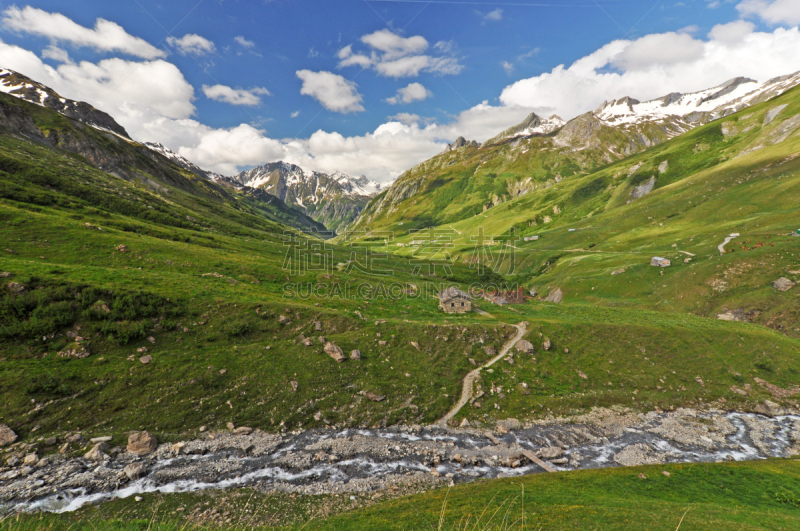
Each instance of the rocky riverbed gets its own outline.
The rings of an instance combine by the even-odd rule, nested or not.
[[[150,453],[122,448],[109,448],[101,438],[90,441],[78,434],[70,434],[74,446],[82,447],[80,457],[69,457],[70,452],[39,456],[30,444],[14,443],[5,453],[0,468],[0,514],[21,511],[73,511],[84,505],[151,492],[169,493],[247,487],[266,492],[285,492],[303,494],[366,493],[383,490],[412,492],[479,479],[515,476],[544,472],[531,458],[531,453],[558,471],[675,462],[706,462],[786,457],[800,453],[800,413],[791,411],[775,411],[773,416],[687,409],[643,414],[622,410],[598,410],[577,418],[550,420],[524,425],[513,419],[499,422],[492,430],[411,426],[380,429],[318,430],[280,435],[245,429],[205,432],[196,440],[154,446]]]

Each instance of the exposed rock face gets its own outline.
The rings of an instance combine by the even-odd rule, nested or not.
[[[6,446],[11,444],[15,442],[18,438],[15,432],[5,424],[0,424],[0,447]]]
[[[773,282],[773,286],[777,291],[785,292],[789,290],[795,286],[795,283],[788,279],[783,277]]]
[[[66,357],[78,359],[83,359],[89,357],[90,353],[85,349],[85,347],[78,343],[71,343],[61,351],[57,354],[61,357]]]
[[[155,451],[157,447],[157,442],[155,437],[147,431],[137,432],[130,434],[127,447],[127,451],[138,456],[145,456]]]
[[[632,199],[637,199],[642,197],[648,194],[655,188],[656,179],[654,175],[645,182],[637,186],[632,190],[631,195]]]
[[[545,300],[546,302],[550,302],[558,304],[563,301],[563,293],[560,288],[556,288],[551,292]]]
[[[454,143],[448,145],[444,152],[446,153],[452,151],[465,147],[471,147],[476,148],[480,146],[476,141],[468,141],[463,137],[458,137]]]
[[[327,342],[324,348],[324,352],[332,358],[339,363],[343,362],[347,359],[344,354],[341,348],[331,342]]]
[[[321,172],[307,171],[295,165],[282,162],[275,162],[251,169],[228,179],[234,186],[260,189],[278,198],[286,204],[303,212],[329,229],[343,228],[358,216],[373,196],[386,187],[363,176],[356,178],[338,172],[330,175]]]

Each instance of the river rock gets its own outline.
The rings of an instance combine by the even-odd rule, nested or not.
[[[795,283],[785,277],[781,277],[773,283],[773,287],[778,291],[785,292],[789,290],[794,287]]]
[[[467,418],[464,418],[461,422],[459,426],[462,429],[471,427],[471,424]]]
[[[355,349],[357,350],[353,350],[350,354],[350,359],[353,360],[361,360],[362,356],[360,350]]]
[[[756,405],[753,411],[758,414],[764,415],[773,418],[771,417],[779,416],[784,414],[784,410],[776,403],[769,400],[765,400],[763,404]]]
[[[108,444],[103,442],[97,444],[88,452],[84,456],[85,459],[92,461],[103,461],[108,458],[105,452],[108,448]]]
[[[244,436],[250,435],[253,431],[253,429],[249,427],[240,427],[233,430],[233,431],[235,435],[239,435]]]
[[[539,457],[543,459],[550,460],[559,458],[563,456],[565,452],[562,448],[558,447],[545,447],[540,449],[535,452]]]
[[[11,444],[15,442],[18,438],[14,431],[4,424],[0,424],[0,447],[6,446]]]
[[[36,453],[32,453],[25,456],[23,461],[23,465],[28,466],[34,466],[37,462],[38,464],[39,459],[38,455]]]
[[[143,463],[131,463],[124,468],[124,472],[130,481],[135,481],[147,475],[147,466]]]
[[[128,452],[132,453],[138,456],[142,456],[147,455],[155,451],[157,447],[157,440],[153,435],[146,431],[132,433],[129,437],[127,448]]]
[[[347,359],[344,355],[342,349],[333,343],[331,342],[327,342],[324,348],[324,352],[332,358],[339,363],[343,362]]]
[[[535,352],[535,348],[534,348],[533,344],[526,340],[521,340],[516,343],[515,347],[518,351],[526,353],[531,353]]]
[[[499,433],[502,428],[506,433],[513,430],[519,430],[523,427],[520,421],[514,418],[509,418],[507,419],[499,420],[496,424],[497,430]]]

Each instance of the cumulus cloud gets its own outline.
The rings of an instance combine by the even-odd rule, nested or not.
[[[316,72],[308,70],[302,70],[295,73],[302,81],[301,94],[310,96],[316,99],[327,109],[334,112],[344,113],[357,112],[365,110],[361,103],[363,99],[362,95],[358,93],[356,84],[339,75],[326,71]]]
[[[203,85],[202,89],[205,95],[210,99],[235,105],[246,106],[255,106],[261,104],[261,95],[270,95],[270,92],[265,88],[261,87],[257,87],[250,89],[234,89],[224,85],[218,84],[213,86]]]
[[[49,12],[28,6],[21,9],[16,6],[12,6],[3,11],[2,25],[11,30],[32,34],[48,38],[55,42],[60,41],[67,42],[75,46],[91,47],[97,50],[120,52],[146,59],[152,59],[165,57],[165,53],[142,39],[128,34],[122,27],[115,23],[101,18],[97,20],[93,29],[81,26],[62,14]]]
[[[362,68],[373,68],[380,74],[387,77],[416,77],[423,71],[447,75],[456,75],[464,68],[452,54],[453,43],[443,41],[435,44],[434,51],[444,55],[433,55],[424,53],[431,47],[423,36],[403,37],[387,29],[383,29],[362,37],[361,41],[372,49],[367,52],[354,52],[352,44],[342,48],[337,55],[340,61],[338,67],[360,66]]]
[[[204,55],[216,52],[216,48],[213,42],[203,37],[196,34],[188,34],[179,39],[174,37],[167,37],[167,43],[177,49],[182,55]]]
[[[744,16],[757,16],[767,23],[775,25],[782,24],[786,24],[793,25],[800,24],[800,0],[745,0],[737,5],[737,10]]]
[[[713,27],[707,36],[712,40],[729,45],[734,45],[741,42],[743,38],[753,32],[755,25],[751,22],[743,20],[739,20],[726,24],[720,24]]]
[[[670,92],[690,92],[705,89],[737,76],[745,76],[761,80],[793,72],[797,68],[796,51],[800,45],[800,33],[797,28],[788,29],[778,28],[772,32],[744,32],[750,27],[738,25],[713,28],[707,40],[694,39],[687,35],[670,33],[648,36],[632,41],[626,40],[614,41],[568,66],[562,65],[538,76],[518,81],[503,90],[499,100],[505,105],[525,107],[545,115],[556,113],[565,118],[570,118],[592,109],[606,101],[627,95],[642,100],[658,97]],[[737,39],[730,41],[732,33]]]
[[[421,83],[411,83],[406,87],[399,89],[396,96],[387,99],[386,101],[393,105],[400,103],[408,104],[417,101],[422,101],[433,95],[432,93],[425,88]]]
[[[114,116],[136,139],[158,141],[205,168],[223,174],[232,174],[244,167],[282,159],[312,170],[365,174],[381,182],[397,176],[408,168],[442,151],[446,144],[461,135],[482,142],[522,120],[530,111],[546,116],[555,113],[567,119],[592,109],[605,101],[628,95],[644,101],[673,91],[688,92],[707,88],[739,75],[762,80],[797,70],[796,50],[800,48],[800,30],[779,28],[771,32],[758,32],[747,22],[739,22],[714,27],[705,38],[695,38],[682,32],[649,35],[640,39],[613,41],[568,65],[561,65],[543,74],[510,84],[500,95],[499,103],[482,102],[438,123],[409,113],[398,114],[370,132],[348,137],[334,131],[316,131],[307,139],[271,139],[265,131],[246,124],[220,129],[209,127],[194,119],[194,90],[175,66],[159,58],[133,61],[118,58],[75,64],[67,63],[68,56],[55,50],[46,53],[60,64],[54,69],[33,52],[0,42],[0,54],[4,64],[54,88],[64,96],[89,102]],[[335,112],[363,111],[362,99],[355,84],[334,73],[303,70],[296,72],[303,85],[302,91]],[[340,51],[340,62],[359,54],[367,58],[369,69],[414,57],[452,57],[449,45],[425,47],[420,39],[394,42],[383,34],[370,40],[367,52],[355,52],[351,46]],[[221,91],[242,98],[235,88],[222,87]],[[404,98],[402,91],[395,96],[400,103]]]

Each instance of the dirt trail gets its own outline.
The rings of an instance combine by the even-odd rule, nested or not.
[[[459,401],[446,415],[439,420],[436,424],[442,427],[447,427],[447,422],[453,418],[470,400],[473,395],[473,388],[475,380],[479,377],[481,370],[490,367],[498,361],[506,357],[515,344],[522,339],[527,332],[526,323],[523,322],[517,325],[513,325],[517,330],[517,334],[505,344],[499,353],[493,358],[483,365],[467,374],[463,380],[462,393]]]

